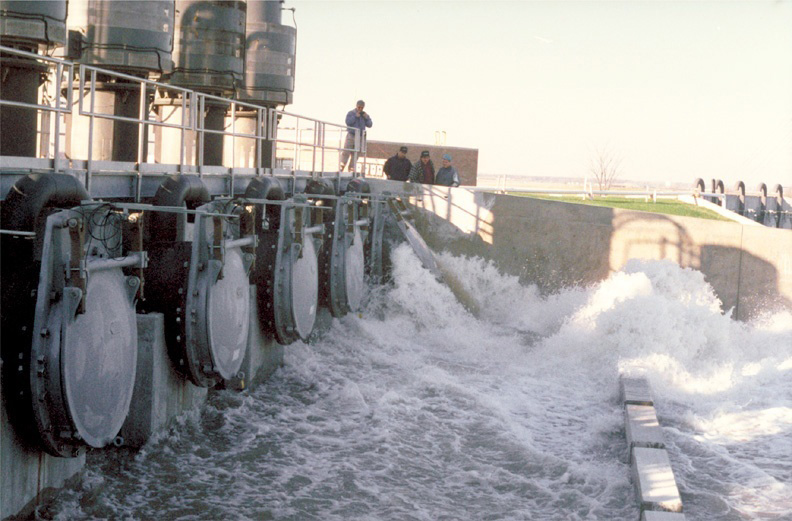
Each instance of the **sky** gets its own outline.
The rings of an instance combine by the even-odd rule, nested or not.
[[[620,178],[642,181],[692,182],[697,177],[722,179],[729,188],[741,179],[751,189],[760,183],[792,185],[792,0],[739,2],[615,1],[423,1],[370,0],[366,2],[287,0],[285,7],[294,7],[297,30],[296,87],[290,112],[339,123],[361,97],[374,123],[368,139],[434,144],[436,131],[445,131],[447,146],[479,148],[479,174],[567,177],[585,177],[592,161],[600,153],[622,160]],[[284,11],[284,23],[291,23],[292,14]]]

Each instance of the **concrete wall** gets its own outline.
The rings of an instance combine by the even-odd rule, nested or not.
[[[28,511],[34,507],[37,501],[64,485],[67,480],[80,473],[85,464],[85,451],[75,458],[57,458],[29,447],[17,434],[8,421],[5,403],[0,408],[0,478],[2,485],[0,489],[0,519],[22,512]],[[7,398],[3,392],[3,402]]]
[[[433,248],[492,259],[503,272],[518,276],[523,283],[534,283],[547,292],[569,285],[593,283],[622,268],[629,259],[669,259],[684,267],[690,267],[702,271],[727,310],[733,308],[738,319],[749,319],[762,310],[781,306],[792,310],[792,231],[701,219],[597,207],[497,194],[472,193],[462,188],[423,187],[423,196],[414,203],[425,210],[418,219],[418,227]]]

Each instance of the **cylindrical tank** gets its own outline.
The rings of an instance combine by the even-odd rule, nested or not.
[[[166,73],[172,71],[172,57],[175,9],[173,0],[154,0],[145,2],[126,0],[69,0],[68,28],[82,35],[80,62],[141,77],[154,73]],[[92,160],[137,161],[139,140],[138,124],[95,118],[94,123]],[[95,111],[125,117],[138,118],[140,109],[140,87],[138,83],[110,76],[100,78],[95,96]],[[75,103],[75,112],[70,120],[66,147],[71,158],[87,159],[89,118],[78,116]],[[87,98],[83,101],[88,102],[87,93],[77,93]]]
[[[155,142],[155,161],[159,163],[172,164],[179,164],[181,156],[181,129],[156,126],[154,130]],[[224,136],[206,131],[203,136],[203,165],[214,166],[223,165],[224,142]],[[227,103],[207,100],[204,107],[203,120],[203,127],[208,130],[226,130],[225,123],[227,111]],[[159,121],[175,124],[180,124],[184,121],[189,121],[189,114],[183,114],[180,100],[160,99],[156,102],[157,115]],[[185,144],[184,163],[198,165],[200,161],[199,157],[200,137],[199,132],[190,130],[185,132]]]
[[[272,166],[272,159],[274,155],[274,141],[267,139],[261,140],[261,155],[259,156],[256,139],[245,137],[236,137],[233,141],[231,136],[225,136],[223,152],[223,164],[227,166],[247,168],[262,167],[266,168]],[[258,115],[257,111],[237,110],[235,123],[228,113],[226,117],[225,125],[228,130],[233,129],[236,133],[253,135],[257,135]],[[266,116],[261,126],[266,126]],[[262,127],[261,134],[266,130]]]
[[[63,46],[66,40],[66,24],[67,4],[66,0],[49,1],[16,1],[0,0],[0,37],[4,46],[14,46],[23,45],[33,47],[40,45],[53,46]]]
[[[5,46],[20,48],[28,51],[37,52],[40,47],[53,47],[62,46],[66,39],[66,20],[67,4],[66,0],[33,2],[0,0],[0,43]],[[46,66],[32,59],[2,55],[0,59],[0,98],[4,100],[33,104],[38,102],[38,91],[47,70]],[[0,132],[0,155],[36,157],[37,113],[34,109],[4,106],[0,108],[0,129],[14,129],[14,132]]]
[[[164,73],[172,71],[172,55],[174,43],[174,0],[160,0],[138,1],[122,0],[70,0],[69,5],[68,28],[80,33],[82,37],[80,62],[108,69],[121,70],[129,73],[158,71]]]
[[[174,59],[174,69],[170,79],[171,83],[205,92],[230,93],[243,78],[246,4],[238,1],[176,0]]]
[[[296,29],[281,24],[281,0],[249,0],[247,6],[245,61],[245,78],[244,87],[239,95],[240,99],[271,105],[283,105],[292,103],[294,89],[296,46]]]
[[[0,155],[28,157],[36,157],[37,133],[37,112],[33,109],[1,105],[0,110],[0,142]],[[12,56],[0,56],[0,99],[31,104],[36,104],[38,100],[38,90],[47,67],[33,60],[23,59]]]
[[[138,155],[139,133],[139,124],[119,121],[96,117],[94,121],[93,140],[91,159],[102,161],[117,161],[136,162]],[[140,103],[140,84],[124,82],[98,81],[94,101],[94,112],[137,119],[139,115]],[[67,120],[66,148],[68,156],[75,159],[88,159],[89,125],[91,119],[87,116],[80,116],[78,102],[75,98],[73,112]],[[90,110],[90,95],[88,91],[80,93],[75,88],[76,96],[83,96],[84,109]],[[149,87],[147,91],[145,112],[153,99],[154,91]],[[147,143],[144,138],[143,149],[143,159],[147,156]],[[146,127],[143,133],[145,137],[148,131]]]

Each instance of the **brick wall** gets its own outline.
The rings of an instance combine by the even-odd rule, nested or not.
[[[452,165],[456,167],[459,173],[461,185],[476,186],[478,163],[478,149],[408,143],[404,143],[369,140],[367,144],[367,158],[386,159],[396,154],[400,146],[408,146],[407,158],[413,163],[419,159],[421,151],[426,150],[430,151],[430,157],[437,170],[442,167],[442,156],[447,153],[452,156]]]

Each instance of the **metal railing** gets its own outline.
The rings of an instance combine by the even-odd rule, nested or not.
[[[299,170],[313,177],[329,173],[341,176],[339,156],[346,151],[352,154],[355,166],[362,157],[364,169],[355,168],[354,177],[365,173],[365,140],[355,128],[355,147],[345,148],[343,139],[349,129],[345,126],[302,116],[293,113],[217,96],[149,79],[0,46],[1,53],[46,63],[54,92],[54,106],[40,103],[34,104],[0,99],[0,105],[56,114],[54,134],[41,130],[42,151],[38,156],[53,156],[51,163],[42,163],[40,159],[5,157],[0,162],[0,171],[63,171],[84,177],[85,188],[91,193],[96,176],[126,175],[135,177],[133,195],[136,202],[141,200],[145,176],[160,176],[166,173],[190,173],[229,178],[230,193],[234,191],[234,176],[239,173],[249,176],[274,175],[278,163],[290,166],[290,175],[296,177]],[[125,166],[96,155],[95,138],[102,137],[96,123],[101,120],[137,125],[137,146],[136,161]],[[135,117],[103,111],[96,95],[111,86],[110,81],[129,85],[130,94],[138,97],[139,111]],[[178,139],[173,140],[173,149],[178,144],[178,159],[162,163],[155,152],[152,163],[147,147],[152,137],[161,149],[165,132],[179,132]],[[221,136],[224,141],[222,167],[205,165],[205,146],[208,135]],[[208,128],[206,118],[209,105],[226,106],[223,128]],[[67,142],[77,143],[82,150],[79,154],[67,150],[68,156],[63,157],[62,130],[65,126]],[[239,158],[239,149],[245,149],[245,140],[250,141],[252,156]],[[74,130],[87,124],[87,137]],[[261,167],[270,157],[273,162],[271,169]],[[175,111],[181,111],[177,121],[169,121]],[[239,129],[241,118],[247,118],[243,131]],[[265,159],[265,147],[273,147]],[[78,100],[74,101],[74,90],[78,90]],[[174,111],[166,117],[167,107]]]
[[[140,201],[142,186],[142,170],[139,166],[147,162],[144,156],[145,145],[148,139],[147,130],[149,126],[179,129],[181,135],[180,146],[180,166],[185,163],[186,132],[195,128],[196,114],[194,101],[196,93],[187,89],[113,71],[109,71],[93,66],[81,64],[79,68],[79,91],[78,114],[89,119],[87,143],[88,149],[86,160],[86,174],[85,181],[86,189],[90,194],[94,162],[93,152],[94,142],[95,118],[138,124],[137,176],[135,195],[135,200]],[[138,117],[134,118],[96,111],[97,73],[109,78],[121,79],[139,85],[139,110]],[[181,93],[181,123],[153,120],[149,117],[150,113],[148,99],[149,87]],[[85,96],[89,98],[89,108],[85,109]]]
[[[65,101],[58,95],[54,96],[55,106],[47,105],[39,103],[33,104],[8,100],[0,99],[0,105],[34,110],[44,115],[56,114],[54,124],[55,130],[54,151],[52,155],[52,171],[59,172],[59,166],[61,118],[61,114],[69,114],[72,110],[72,97],[73,85],[71,80],[74,75],[74,64],[68,61],[4,46],[0,46],[0,52],[11,55],[42,62],[48,66],[48,75],[55,67],[54,76],[54,84],[59,87],[63,84],[65,72],[67,77],[67,92]],[[46,147],[41,147],[41,155],[49,157],[49,142]],[[42,117],[42,130],[49,125],[48,117]]]
[[[293,171],[324,172],[336,172],[340,175],[341,157],[344,152],[348,152],[352,157],[355,173],[359,170],[356,167],[359,157],[366,157],[365,136],[361,136],[359,129],[302,116],[282,110],[271,110],[270,132],[276,142],[282,146],[276,150],[276,158],[283,164],[290,164]],[[353,148],[345,148],[345,137],[348,132],[354,133],[355,139]]]

